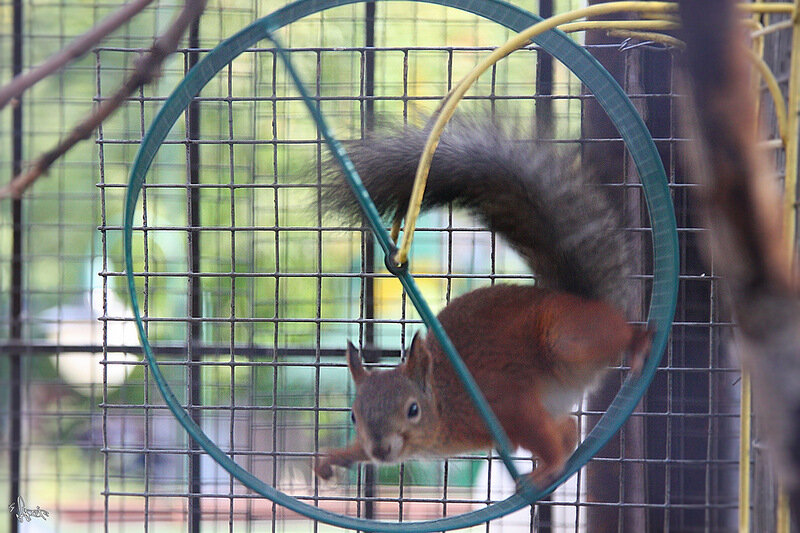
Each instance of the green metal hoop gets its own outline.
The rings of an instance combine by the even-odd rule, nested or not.
[[[594,94],[620,132],[635,163],[644,189],[652,228],[654,259],[653,286],[648,321],[656,330],[652,351],[640,375],[628,378],[604,415],[567,462],[564,471],[550,486],[540,489],[528,488],[502,501],[469,513],[428,521],[396,523],[355,518],[330,512],[300,501],[266,484],[241,467],[210,440],[182,407],[161,373],[144,329],[135,288],[132,254],[132,231],[135,208],[148,170],[163,140],[195,95],[225,66],[245,50],[262,39],[272,40],[331,150],[343,166],[359,201],[366,212],[377,240],[389,257],[393,251],[393,245],[378,216],[373,204],[340,144],[333,138],[314,102],[310,99],[286,55],[271,33],[301,18],[330,8],[361,2],[366,0],[299,0],[257,21],[218,45],[191,70],[168,98],[144,137],[133,165],[126,196],[123,238],[128,288],[143,349],[154,379],[169,409],[194,440],[227,471],[251,490],[306,517],[340,527],[371,532],[403,532],[422,533],[465,528],[497,518],[519,509],[548,494],[576,472],[607,443],[630,415],[652,380],[666,345],[677,298],[679,256],[676,223],[664,169],[649,132],[630,101],[611,75],[587,52],[560,31],[552,30],[533,40],[570,69]],[[533,14],[499,0],[409,0],[438,4],[466,11],[493,21],[515,31],[520,31],[543,19]],[[423,298],[407,269],[394,269],[424,321],[456,363],[461,361],[443,329]],[[498,442],[501,457],[515,474],[503,431],[489,409],[484,419]],[[479,408],[488,406],[464,367],[459,374]]]

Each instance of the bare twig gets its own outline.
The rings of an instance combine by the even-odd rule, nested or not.
[[[130,20],[154,0],[134,0],[125,4],[118,10],[111,14],[87,32],[78,37],[59,52],[51,56],[41,64],[24,73],[17,76],[0,89],[0,109],[42,79],[59,70],[72,61],[84,55],[94,46],[108,35]]]
[[[716,259],[714,263],[727,281],[739,329],[740,349],[743,365],[752,375],[757,418],[769,438],[769,451],[778,475],[789,492],[795,520],[800,514],[800,294],[791,273],[789,252],[782,241],[781,206],[771,178],[757,149],[754,95],[744,55],[741,51],[742,35],[737,34],[733,2],[729,0],[680,0],[680,7],[686,51],[686,64],[694,105],[682,114],[700,142],[687,144],[693,151],[689,160],[694,170],[704,178],[707,186],[701,197],[705,212],[711,222],[710,244]]]
[[[39,157],[28,170],[18,175],[7,185],[0,190],[0,198],[9,197],[18,198],[37,179],[48,170],[52,163],[62,156],[77,143],[90,137],[93,131],[132,94],[141,86],[148,84],[160,74],[160,68],[165,58],[176,50],[178,44],[191,23],[201,15],[206,5],[206,0],[186,0],[183,7],[169,28],[156,39],[152,47],[136,61],[133,72],[110,98],[102,102],[89,117],[75,127],[70,134],[54,148]]]

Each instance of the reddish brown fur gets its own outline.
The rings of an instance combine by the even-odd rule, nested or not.
[[[542,406],[542,386],[550,385],[588,388],[605,368],[619,361],[620,357],[637,338],[637,330],[627,323],[622,314],[603,302],[526,286],[498,285],[474,291],[452,301],[439,315],[439,319],[486,397],[513,444],[528,449],[548,465],[537,477],[556,472],[577,442],[577,430],[571,417],[553,418]],[[430,334],[425,343],[433,362],[432,387],[436,396],[441,418],[436,438],[441,444],[443,454],[490,447],[493,440],[438,343]]]
[[[528,286],[498,285],[473,291],[452,301],[438,317],[514,445],[529,449],[541,461],[533,480],[541,483],[558,471],[577,442],[578,432],[574,418],[565,413],[549,413],[543,402],[548,390],[582,391],[590,387],[607,366],[617,362],[626,351],[635,351],[634,367],[638,367],[650,341],[650,333],[629,325],[620,312],[603,302]],[[435,426],[405,436],[409,449],[444,456],[492,447],[492,438],[444,353],[432,334],[421,343],[413,346],[406,363],[382,375],[381,379],[415,375],[428,382],[437,414]],[[330,464],[345,466],[366,457],[356,441],[350,448],[337,451],[318,465],[317,472],[323,479],[331,476]],[[363,380],[356,362],[351,359],[351,370]],[[428,374],[427,379],[419,377],[421,366]]]
[[[369,460],[364,452],[359,442],[356,441],[346,448],[331,451],[324,462],[319,462],[316,468],[317,474],[324,479],[329,479],[333,474],[332,466],[340,466],[346,468],[350,467],[354,463]]]

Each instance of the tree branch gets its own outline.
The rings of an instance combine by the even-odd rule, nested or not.
[[[135,62],[134,71],[110,98],[101,102],[99,106],[64,139],[53,149],[41,155],[28,169],[17,176],[7,185],[0,190],[0,198],[9,197],[18,198],[35,181],[48,170],[52,163],[62,156],[77,143],[90,137],[93,131],[131,95],[140,87],[149,83],[160,75],[160,68],[165,58],[176,50],[177,46],[190,24],[202,14],[207,0],[186,0],[185,4],[169,28],[156,39],[152,47]]]
[[[108,35],[130,20],[154,0],[133,0],[125,4],[118,10],[111,14],[91,29],[74,40],[59,52],[51,56],[39,65],[26,72],[15,77],[6,85],[0,89],[0,109],[42,79],[59,70],[67,64],[89,52],[95,45]]]

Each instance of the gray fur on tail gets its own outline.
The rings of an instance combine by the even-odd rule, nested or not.
[[[627,276],[630,271],[630,252],[612,208],[596,184],[549,149],[537,144],[514,141],[488,119],[462,118],[451,121],[441,138],[433,159],[423,202],[423,209],[451,203],[468,209],[480,217],[487,226],[501,235],[525,258],[543,286],[609,302],[623,310],[627,308]],[[362,140],[345,143],[345,148],[380,213],[390,218],[398,210],[405,213],[419,159],[427,138],[427,130],[410,127],[372,134]],[[324,210],[339,212],[354,220],[360,220],[360,211],[337,163],[330,159],[326,165],[326,181],[322,196]]]

